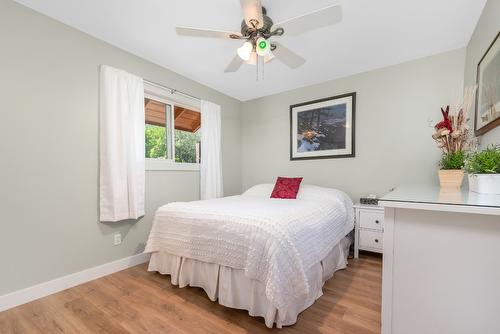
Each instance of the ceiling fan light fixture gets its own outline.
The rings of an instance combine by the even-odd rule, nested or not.
[[[257,65],[257,62],[258,56],[257,52],[253,51],[250,56],[248,61],[246,61],[246,64],[253,65]],[[263,56],[264,60],[264,63],[267,63],[275,58],[274,54],[271,52],[270,52],[265,56]]]
[[[269,53],[270,49],[270,44],[265,38],[261,37],[257,39],[256,44],[256,51],[259,56],[265,56]]]
[[[257,58],[258,56],[256,52],[254,50],[250,55],[248,61],[246,61],[247,64],[252,65],[256,65],[257,63]]]
[[[237,52],[239,56],[242,60],[247,61],[250,59],[252,51],[253,51],[253,44],[247,41],[239,48],[238,48]]]

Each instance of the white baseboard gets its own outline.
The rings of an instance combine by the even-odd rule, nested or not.
[[[58,292],[87,282],[143,263],[149,260],[149,254],[142,253],[121,259],[98,266],[42,283],[4,295],[0,296],[0,312],[26,303]]]

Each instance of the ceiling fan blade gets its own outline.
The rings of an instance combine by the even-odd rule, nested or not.
[[[241,5],[243,10],[245,22],[246,22],[247,26],[251,27],[253,26],[252,22],[254,19],[256,24],[255,28],[262,28],[264,22],[261,1],[259,0],[240,0]]]
[[[226,31],[209,29],[201,28],[189,27],[181,26],[177,26],[176,29],[177,34],[183,36],[199,37],[218,38],[231,38],[232,35],[240,36],[239,33],[230,32]]]
[[[287,20],[273,25],[272,30],[274,30],[279,27],[283,28],[286,35],[297,35],[302,33],[335,24],[342,20],[342,9],[340,5],[333,5],[293,18]]]
[[[289,67],[293,69],[297,68],[303,65],[306,61],[306,60],[294,52],[287,48],[281,44],[274,42],[273,43],[276,47],[272,52],[275,58],[282,62]]]
[[[226,73],[230,73],[238,71],[241,66],[244,62],[237,54],[228,65],[224,71]]]

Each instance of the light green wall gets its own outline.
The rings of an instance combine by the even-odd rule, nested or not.
[[[146,174],[146,216],[138,222],[101,224],[98,217],[98,65],[107,64],[220,104],[223,110],[223,162],[225,195],[233,195],[257,183],[272,182],[277,175],[305,176],[305,182],[344,189],[355,199],[367,193],[382,194],[400,183],[436,182],[436,170],[439,153],[431,138],[433,122],[439,119],[439,106],[455,101],[462,87],[464,66],[466,84],[475,82],[475,66],[499,28],[500,0],[489,0],[467,50],[462,49],[414,61],[282,93],[242,103],[204,86],[105,43],[8,0],[0,0],[0,164],[0,200],[2,211],[0,239],[0,295],[141,252],[151,226],[152,216],[157,207],[171,201],[193,200],[198,198],[199,176],[196,172],[151,171]],[[289,105],[353,91],[357,91],[356,130],[356,159],[289,161]],[[483,142],[500,140],[499,128],[484,136]],[[122,246],[113,246],[113,234],[116,230],[124,234]]]
[[[433,132],[432,125],[440,119],[440,106],[456,101],[462,89],[465,49],[454,51],[348,77],[245,102],[242,111],[242,166],[243,189],[262,182],[274,182],[275,176],[304,176],[304,182],[345,190],[355,200],[368,193],[384,194],[391,188],[402,183],[437,182],[437,164],[440,154],[431,137]],[[289,105],[350,92],[357,92],[356,111],[356,158],[294,161],[289,160],[290,131]]]
[[[465,86],[474,85],[476,82],[477,65],[492,42],[500,30],[500,0],[489,0],[486,4],[466,50]],[[481,136],[481,146],[485,147],[490,144],[500,144],[500,127],[498,127]]]
[[[107,64],[220,104],[222,108],[223,171],[225,193],[229,195],[241,192],[240,144],[240,102],[204,86],[114,47],[8,0],[0,0],[0,205],[1,209],[0,230],[0,295],[141,252],[151,226],[152,216],[156,208],[170,201],[199,199],[199,173],[162,171],[146,172],[146,216],[138,222],[103,224],[98,221],[98,68],[100,64]],[[113,234],[116,230],[123,232],[123,243],[119,246],[113,246]]]

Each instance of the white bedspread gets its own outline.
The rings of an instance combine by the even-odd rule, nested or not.
[[[309,268],[324,258],[332,249],[353,228],[352,201],[342,192],[337,190],[303,185],[297,200],[280,200],[254,194],[250,191],[242,195],[212,200],[170,203],[157,209],[145,252],[165,251],[171,254],[244,270],[247,277],[265,282],[266,287],[266,296],[277,309],[286,309],[291,300],[308,294],[309,288],[306,273]]]

